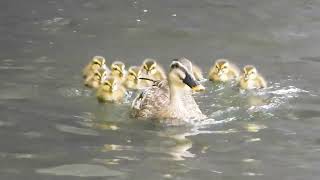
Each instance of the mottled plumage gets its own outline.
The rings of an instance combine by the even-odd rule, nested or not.
[[[201,119],[205,117],[202,113],[197,104],[192,96],[192,89],[196,91],[204,90],[204,87],[200,83],[196,81],[192,73],[191,69],[192,65],[190,61],[184,58],[178,60],[174,60],[170,67],[170,71],[168,76],[168,80],[156,81],[153,86],[146,89],[137,96],[132,105],[132,113],[133,117],[145,119],[191,119],[195,118],[197,119]]]

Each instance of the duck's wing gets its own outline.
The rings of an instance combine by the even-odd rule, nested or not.
[[[132,104],[132,116],[138,118],[156,118],[158,113],[168,106],[169,104],[169,91],[168,82],[166,81],[156,81],[153,86],[147,88],[140,93],[135,99]]]

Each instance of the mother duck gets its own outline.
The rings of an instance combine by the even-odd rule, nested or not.
[[[153,86],[147,88],[136,97],[132,104],[132,116],[139,119],[150,119],[171,120],[176,119],[180,120],[197,119],[202,119],[206,117],[199,108],[192,95],[192,91],[198,92],[199,91],[203,91],[205,89],[195,78],[192,72],[192,63],[188,59],[184,58],[174,59],[170,66],[170,70],[168,74],[168,80],[155,81]]]

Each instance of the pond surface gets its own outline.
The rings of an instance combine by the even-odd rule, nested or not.
[[[0,179],[16,180],[57,179],[104,179],[119,180],[164,179],[203,180],[207,179],[242,180],[254,179],[277,180],[317,180],[320,176],[320,79],[320,1],[316,0],[172,0],[153,1],[145,0],[30,0],[26,1],[10,0],[1,0],[0,5],[0,114]],[[202,111],[210,117],[203,122],[194,122],[192,126],[167,127],[149,122],[141,122],[128,117],[130,102],[120,105],[102,105],[97,103],[93,92],[82,86],[81,70],[93,55],[104,55],[109,63],[114,60],[121,59],[128,65],[140,64],[142,60],[148,57],[156,58],[166,69],[172,58],[185,56],[200,66],[206,73],[216,58],[228,58],[240,66],[253,63],[268,81],[270,86],[266,91],[254,93],[240,94],[233,86],[212,84],[206,81],[207,92],[194,95]]]

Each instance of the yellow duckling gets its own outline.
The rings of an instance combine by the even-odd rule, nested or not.
[[[124,99],[126,94],[126,89],[123,87],[121,82],[116,78],[112,77],[108,77],[103,81],[98,89],[97,88],[96,96],[99,102],[112,102],[119,103],[123,102]]]
[[[86,79],[84,80],[84,84],[86,87],[93,88],[95,89],[99,87],[101,82],[105,77],[107,73],[104,69],[99,69],[87,75]]]
[[[106,65],[106,61],[104,57],[100,56],[94,56],[91,61],[87,64],[83,70],[83,77],[84,79],[87,78],[88,75],[93,73],[95,71],[100,69],[101,68],[109,71],[109,70]]]
[[[237,80],[239,76],[239,71],[237,67],[233,64],[231,64],[228,60],[224,59],[219,59],[214,63],[216,64],[212,67],[211,68],[209,72],[209,80],[214,81],[222,82],[226,82],[232,80]]]
[[[162,80],[166,79],[166,75],[165,72],[161,66],[153,59],[148,58],[146,59],[145,59],[142,65],[142,69],[141,70],[142,74],[146,76],[148,78],[155,80]]]
[[[264,78],[260,75],[254,66],[250,65],[246,65],[243,69],[243,74],[240,78],[240,88],[243,89],[258,89],[265,88],[267,87],[267,83]]]
[[[128,72],[126,78],[124,82],[125,87],[129,89],[134,89],[134,90],[142,88],[141,87],[141,79],[139,79],[139,78],[141,74],[141,68],[137,66],[131,66],[128,70]]]
[[[203,74],[203,73],[200,67],[194,64],[193,65],[192,69],[193,73],[193,74],[197,81],[200,81],[204,79]]]
[[[125,79],[126,73],[125,67],[125,64],[123,62],[119,61],[114,61],[111,65],[111,76],[121,81],[122,83]]]

